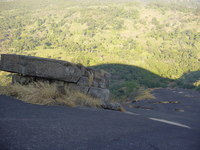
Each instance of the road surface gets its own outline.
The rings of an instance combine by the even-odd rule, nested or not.
[[[126,106],[127,112],[121,112],[91,108],[72,108],[61,106],[44,106],[29,104],[23,102],[7,96],[0,95],[0,150],[200,150],[200,93],[191,90],[177,89],[158,89],[153,92],[157,99],[146,101],[131,103]]]

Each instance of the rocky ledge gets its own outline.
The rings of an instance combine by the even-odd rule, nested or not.
[[[60,89],[65,86],[69,86],[75,90],[79,90],[79,91],[92,96],[101,100],[104,102],[108,101],[110,92],[109,91],[109,83],[111,75],[104,71],[100,70],[96,70],[82,66],[84,65],[75,64],[65,61],[36,57],[20,55],[10,54],[1,54],[0,65],[0,70],[9,72],[16,73],[12,78],[13,84],[17,83],[24,84],[28,84],[32,82],[41,81],[47,81],[50,83],[56,83]]]

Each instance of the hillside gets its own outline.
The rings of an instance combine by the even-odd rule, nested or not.
[[[111,89],[114,95],[123,95],[128,96],[142,88],[166,87],[169,85],[192,88],[199,86],[200,82],[199,76],[200,64],[200,5],[198,1],[156,1],[147,0],[143,2],[139,1],[106,0],[102,1],[96,0],[83,0],[79,1],[63,0],[56,1],[52,0],[15,0],[13,1],[0,1],[0,53],[13,53],[65,60],[93,67],[104,69],[121,77],[112,79]],[[5,74],[1,73],[2,78],[1,82],[6,81],[3,77]],[[132,68],[127,70],[127,67],[122,66],[129,66]]]

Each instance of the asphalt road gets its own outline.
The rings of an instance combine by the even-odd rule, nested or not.
[[[200,93],[191,90],[175,89],[158,89],[153,92],[157,99],[132,103],[125,106],[128,112],[124,113],[120,112],[90,108],[72,108],[61,106],[43,106],[28,104],[12,98],[1,95],[0,98],[0,150],[200,150]]]

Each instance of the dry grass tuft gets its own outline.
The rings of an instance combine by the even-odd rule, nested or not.
[[[122,107],[120,107],[119,111],[122,112],[126,112],[126,109]]]
[[[138,94],[134,99],[135,99],[135,101],[145,100],[150,99],[155,99],[155,97],[151,92],[154,90],[150,89],[141,89]]]
[[[74,91],[67,87],[65,87],[65,92],[64,94],[60,92],[59,92],[58,88],[56,84],[50,84],[43,82],[37,82],[27,85],[14,84],[14,85],[9,84],[9,85],[0,87],[0,93],[6,95],[14,97],[28,103],[43,105],[65,105],[73,107],[76,106],[83,106],[96,107],[100,107],[100,100],[93,98],[78,91]]]
[[[11,83],[11,73],[6,72],[2,71],[0,71],[0,85],[5,86]]]
[[[94,74],[91,72],[89,72],[89,86],[91,86],[94,80]]]

